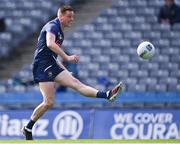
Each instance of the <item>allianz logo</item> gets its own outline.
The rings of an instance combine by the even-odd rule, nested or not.
[[[39,119],[36,123],[33,128],[33,135],[37,137],[42,137],[46,138],[47,137],[53,133],[56,138],[59,139],[77,139],[81,135],[83,128],[83,121],[81,115],[74,111],[64,111],[62,112],[57,114],[52,122],[48,119]],[[1,114],[0,117],[0,137],[8,136],[13,137],[22,137],[22,133],[21,131],[22,127],[28,123],[29,119],[23,118],[18,118],[18,115],[16,118],[12,118],[11,115],[12,114]]]
[[[79,138],[80,134],[82,133],[83,127],[83,122],[82,118],[77,112],[73,111],[66,111],[59,113],[54,120],[53,125],[53,130],[54,134],[57,139],[75,139]]]
[[[26,119],[11,118],[11,116],[7,114],[4,114],[0,115],[0,136],[18,136],[16,137],[22,136],[22,134],[21,130],[23,126],[27,124],[29,120],[27,119]],[[47,127],[49,123],[49,120],[47,119],[41,119],[39,120],[38,120],[33,129],[33,135],[36,136],[47,136],[48,134]]]

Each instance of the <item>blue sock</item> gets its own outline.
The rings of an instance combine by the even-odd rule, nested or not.
[[[103,98],[107,99],[107,93],[106,92],[98,91],[96,97],[99,98]]]
[[[26,127],[26,128],[31,129],[32,129],[33,125],[34,127],[35,121],[31,120],[30,120]]]

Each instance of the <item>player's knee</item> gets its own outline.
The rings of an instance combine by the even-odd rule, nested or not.
[[[48,109],[52,107],[53,107],[54,103],[53,101],[45,101],[44,104],[44,106]]]
[[[74,78],[73,81],[73,85],[71,86],[75,89],[78,89],[82,84],[81,83],[78,79]]]

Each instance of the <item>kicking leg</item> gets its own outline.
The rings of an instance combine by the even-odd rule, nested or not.
[[[66,70],[62,72],[58,75],[57,76],[55,80],[57,82],[64,86],[69,87],[75,90],[81,94],[85,96],[91,97],[104,98],[109,100],[110,101],[114,101],[118,93],[122,91],[124,86],[122,85],[124,84],[120,83],[113,88],[112,90],[105,92],[99,91],[96,89],[92,87],[86,85],[81,82],[77,79],[72,76],[71,73],[70,73]]]
[[[69,87],[73,89],[83,95],[89,97],[96,97],[96,95],[98,91],[97,89],[91,87],[84,84],[74,77],[73,77],[71,73],[66,70],[64,70],[64,71],[57,75],[55,79],[56,82],[64,86]]]

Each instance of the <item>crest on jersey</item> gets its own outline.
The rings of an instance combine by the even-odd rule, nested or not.
[[[52,75],[53,75],[51,71],[48,72],[48,77],[52,77]]]

